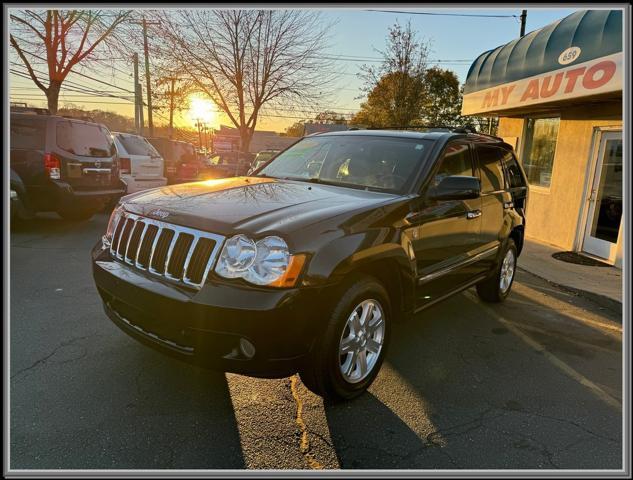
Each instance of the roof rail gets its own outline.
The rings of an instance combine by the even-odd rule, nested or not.
[[[18,102],[14,102],[10,104],[10,112],[15,113],[30,113],[40,115],[50,115],[50,112],[48,108],[33,107],[29,107],[26,103],[22,104],[16,103]]]
[[[82,115],[59,115],[65,118],[79,120],[89,122],[96,123],[93,117]]]
[[[459,126],[459,127],[443,125],[417,125],[415,126],[393,126],[371,127],[363,127],[363,129],[372,130],[422,130],[445,131],[456,133],[478,133],[474,127],[470,126]]]

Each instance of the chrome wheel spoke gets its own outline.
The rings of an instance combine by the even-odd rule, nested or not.
[[[368,334],[371,335],[373,334],[383,326],[383,322],[382,317],[380,317],[373,322],[375,323],[372,323],[368,324],[367,329]]]
[[[385,321],[384,312],[379,302],[373,299],[367,299],[358,304],[351,312],[342,331],[339,343],[339,361],[340,371],[346,381],[350,383],[356,383],[362,381],[374,370],[381,353],[385,337]]]
[[[374,304],[372,303],[367,303],[363,306],[362,315],[360,319],[360,323],[363,327],[367,326],[369,319],[371,319],[373,315]]]
[[[347,376],[351,376],[351,375],[355,368],[357,363],[358,356],[358,352],[354,350],[355,351],[352,351],[349,359],[349,363],[345,366],[344,374]]]
[[[367,374],[368,368],[366,351],[364,350],[363,350],[358,353],[357,358],[358,370],[361,376],[362,377],[363,377]]]
[[[340,347],[340,354],[343,354],[348,353],[353,351],[355,347],[354,339],[353,335],[342,340]]]
[[[369,339],[368,339],[366,347],[369,352],[377,354],[380,351],[381,347],[381,343],[371,338]]]
[[[361,320],[359,315],[358,314],[358,309],[357,309],[353,312],[352,316],[348,322],[350,324],[351,330],[353,334],[357,334],[361,329]]]
[[[501,266],[500,273],[499,287],[502,293],[505,293],[509,288],[512,282],[514,274],[515,266],[515,260],[514,253],[509,249],[504,258]]]

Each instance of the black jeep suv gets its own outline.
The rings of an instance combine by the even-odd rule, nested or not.
[[[125,193],[125,186],[119,179],[116,149],[109,131],[101,124],[42,113],[12,113],[10,120],[10,157],[11,213],[19,218],[28,218],[37,212],[54,211],[69,220],[83,220],[89,218],[112,198],[118,198]]]
[[[112,215],[106,233],[92,251],[94,279],[108,315],[115,324],[138,340],[177,357],[228,371],[263,377],[285,376],[298,371],[306,385],[318,394],[335,399],[349,399],[363,392],[376,376],[385,355],[392,324],[474,284],[482,300],[500,302],[510,293],[518,255],[522,249],[527,188],[524,174],[509,145],[496,137],[446,132],[422,133],[383,131],[348,131],[305,137],[248,177],[236,177],[159,188],[124,197]]]

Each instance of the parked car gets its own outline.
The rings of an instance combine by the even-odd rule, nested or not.
[[[100,124],[52,115],[41,109],[26,113],[11,112],[10,121],[10,157],[11,215],[23,219],[32,217],[37,212],[56,212],[65,219],[76,220],[88,219],[108,202],[125,194],[125,186],[119,178],[115,145],[107,128]]]
[[[156,149],[164,160],[165,170],[165,175],[168,184],[184,183],[198,180],[199,170],[202,165],[196,153],[195,147],[191,143],[159,137],[147,139]]]
[[[245,175],[247,173],[255,155],[247,152],[228,151],[230,152],[220,152],[212,155],[206,163],[206,174],[211,173],[213,177],[220,178],[231,177]]]
[[[317,394],[334,399],[350,399],[362,393],[376,377],[385,356],[393,323],[404,319],[460,291],[475,285],[482,301],[500,302],[509,295],[523,242],[527,189],[525,176],[510,146],[497,137],[453,132],[421,133],[385,131],[349,131],[307,136],[278,156],[255,175],[175,186],[169,190],[125,196],[113,213],[105,234],[92,251],[94,278],[108,317],[126,333],[152,347],[186,360],[227,371],[262,377],[286,376],[298,371],[306,385]]]
[[[265,150],[258,152],[253,161],[250,168],[249,167],[248,173],[250,174],[255,171],[276,156],[281,150],[270,150]]]
[[[138,135],[127,133],[113,132],[113,137],[117,150],[119,158],[119,173],[127,188],[127,193],[132,193],[143,190],[163,186],[168,182],[164,175],[164,160],[151,143],[145,138]]]

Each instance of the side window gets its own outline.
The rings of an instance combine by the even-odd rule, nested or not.
[[[11,149],[44,149],[45,139],[45,133],[46,123],[41,121],[33,121],[17,120],[12,118],[10,122],[10,145]]]
[[[505,182],[503,168],[501,163],[503,152],[500,148],[481,145],[477,145],[478,158],[482,189],[482,193],[488,193],[498,191],[504,189]]]
[[[473,175],[472,160],[468,144],[462,143],[450,143],[447,147],[440,162],[439,170],[436,173],[433,182],[433,186],[437,186],[443,178],[454,175],[471,176]]]
[[[503,158],[503,162],[505,167],[507,178],[508,183],[510,188],[523,187],[525,186],[525,182],[516,158],[511,152],[506,152]]]

